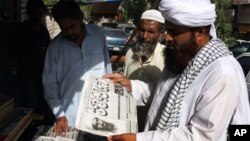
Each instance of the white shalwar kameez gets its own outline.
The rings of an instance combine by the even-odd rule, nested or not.
[[[174,129],[171,131],[156,131],[154,123],[159,120],[159,116],[158,112],[162,112],[161,102],[170,86],[176,78],[166,79],[168,73],[164,70],[162,79],[159,82],[154,94],[153,100],[149,111],[145,125],[145,132],[137,133],[136,138],[137,141],[226,141],[228,124],[250,124],[250,110],[247,91],[244,74],[243,73],[241,67],[231,54],[230,56],[223,57],[216,60],[210,64],[199,73],[197,77],[187,89],[181,107],[180,114],[179,127]],[[132,95],[136,100],[138,105],[142,105],[149,100],[150,93],[150,88],[146,83],[136,80],[132,80]]]

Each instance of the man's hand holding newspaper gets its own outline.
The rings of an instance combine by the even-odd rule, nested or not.
[[[132,88],[131,83],[131,81],[122,75],[118,73],[114,73],[112,74],[108,74],[103,76],[103,78],[105,78],[109,79],[114,83],[118,83],[125,87],[128,92],[131,92]]]

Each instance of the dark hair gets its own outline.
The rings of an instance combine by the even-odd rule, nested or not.
[[[208,34],[209,35],[211,27],[211,25],[206,25],[208,26],[204,26],[206,30],[205,29],[206,34]],[[193,32],[199,29],[201,27],[193,27],[189,29],[192,31]]]
[[[83,14],[81,10],[80,9],[79,5],[73,1],[60,1],[54,5],[52,10],[52,14],[55,19],[57,22],[66,18],[69,18],[82,20],[83,18]]]
[[[160,23],[159,21],[160,27],[160,31],[165,31],[165,24],[164,23]]]
[[[39,8],[44,8],[42,9],[46,12],[47,11],[47,7],[45,5],[42,0],[29,0],[27,3],[26,7],[27,11],[28,16],[29,15],[33,14],[36,9]]]

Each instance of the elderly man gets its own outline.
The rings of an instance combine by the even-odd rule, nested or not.
[[[129,78],[132,79],[136,79],[141,80],[145,82],[148,82],[157,81],[164,67],[164,62],[163,51],[165,47],[159,43],[159,40],[161,36],[164,31],[164,19],[159,11],[152,9],[144,12],[141,16],[140,23],[138,29],[138,36],[137,40],[128,51],[125,58],[125,64],[124,75]],[[153,74],[155,75],[150,75]]]
[[[164,30],[164,19],[161,13],[156,10],[152,9],[146,11],[142,13],[139,26],[137,31],[138,33],[137,40],[128,51],[125,58],[125,64],[124,75],[130,79],[135,79],[140,80],[146,82],[156,82],[160,76],[161,73],[164,67],[164,62],[163,51],[165,46],[159,43],[159,39],[160,39]],[[148,111],[150,103],[148,103],[147,106],[140,106],[137,108],[138,116],[138,130],[143,131],[144,124],[146,115]]]
[[[159,7],[166,21],[166,28],[168,32],[167,38],[168,42],[167,48],[165,54],[166,58],[166,66],[159,81],[153,96],[154,96],[147,118],[144,132],[133,134],[114,135],[109,137],[109,141],[192,141],[227,141],[227,129],[230,124],[250,124],[250,111],[246,84],[243,72],[239,64],[231,54],[226,46],[220,39],[216,38],[215,30],[213,25],[216,17],[215,9],[215,5],[206,0],[162,0]],[[120,83],[125,86],[128,90],[132,90],[133,97],[137,100],[138,104],[145,103],[151,95],[152,89],[146,84],[137,80],[131,81],[118,74],[111,74],[103,77],[109,78],[116,82]]]

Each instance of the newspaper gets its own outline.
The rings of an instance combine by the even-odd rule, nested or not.
[[[34,136],[32,140],[33,141],[77,141],[79,136],[79,131],[77,129],[69,127],[67,132],[66,133],[59,136],[58,137],[54,131],[54,127],[48,126],[40,126],[38,129],[38,130]]]
[[[84,86],[81,97],[79,107],[77,113],[77,117],[75,125],[77,129],[101,136],[108,136],[116,134],[127,133],[137,133],[137,118],[136,103],[132,96],[128,93],[124,87],[117,83],[112,83],[111,80],[103,78],[98,78],[92,75],[89,75],[86,80]]]

